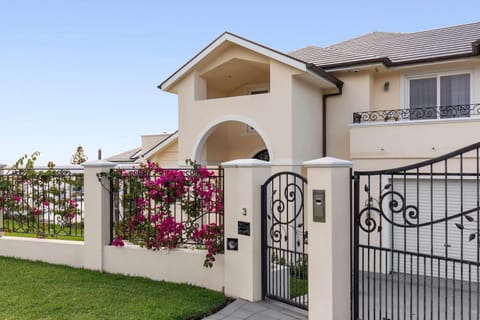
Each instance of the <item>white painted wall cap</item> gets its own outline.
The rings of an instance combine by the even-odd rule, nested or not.
[[[224,161],[221,165],[225,168],[247,167],[270,167],[271,163],[269,162],[256,159],[237,159],[231,161],[225,162]]]
[[[112,168],[117,166],[117,163],[110,162],[105,160],[95,160],[91,161],[85,162],[81,164],[84,168],[96,168],[94,167],[103,168]]]
[[[303,165],[308,168],[317,168],[315,167],[324,168],[347,167],[352,167],[352,161],[344,160],[331,157],[323,157],[325,158],[316,159],[303,162]]]

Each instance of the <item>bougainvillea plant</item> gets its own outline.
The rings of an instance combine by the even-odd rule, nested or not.
[[[57,170],[53,162],[49,162],[47,168],[39,170],[35,168],[35,163],[40,153],[36,152],[30,156],[24,155],[12,166],[0,174],[0,214],[3,214],[4,220],[3,231],[9,231],[23,233],[33,233],[39,236],[82,235],[82,231],[81,212],[77,198],[81,198],[81,191],[83,184],[83,175],[73,173],[67,170]]]
[[[123,169],[116,169],[107,174],[102,175],[109,178],[118,204],[115,209],[114,238],[111,245],[124,246],[125,240],[151,250],[158,250],[162,248],[172,249],[188,243],[194,243],[198,246],[204,247],[207,251],[204,267],[212,267],[215,260],[215,255],[223,251],[223,226],[220,222],[223,215],[223,198],[222,191],[214,172],[192,161],[187,160],[190,169],[165,169],[152,162],[142,164],[137,168],[127,170]]]

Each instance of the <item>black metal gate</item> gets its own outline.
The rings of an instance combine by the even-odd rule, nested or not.
[[[380,320],[411,319],[480,319],[480,251],[479,247],[480,215],[480,169],[479,158],[480,142],[432,160],[391,170],[355,172],[353,176],[352,261],[352,319],[376,319]]]
[[[300,175],[290,172],[282,172],[274,175],[268,179],[262,187],[262,280],[263,296],[284,302],[304,309],[308,309],[308,274],[307,231],[304,218],[304,193],[307,181]]]

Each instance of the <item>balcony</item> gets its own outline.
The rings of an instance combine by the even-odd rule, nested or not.
[[[349,126],[350,146],[350,156],[357,168],[364,170],[397,167],[437,157],[462,147],[478,142],[480,129],[480,103],[465,105],[433,108],[415,109],[381,110],[354,113],[354,123]]]
[[[433,107],[415,108],[407,109],[377,110],[365,112],[353,112],[353,123],[355,124],[380,121],[387,122],[392,121],[419,120],[440,119],[463,118],[480,115],[480,103],[475,104],[457,105]]]

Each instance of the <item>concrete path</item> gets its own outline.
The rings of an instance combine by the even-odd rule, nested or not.
[[[300,309],[281,303],[272,300],[268,300],[256,302],[250,302],[238,299],[233,302],[217,313],[207,317],[203,320],[218,320],[222,319],[235,320],[242,320],[246,319],[251,320],[308,320],[308,315],[307,311]]]

